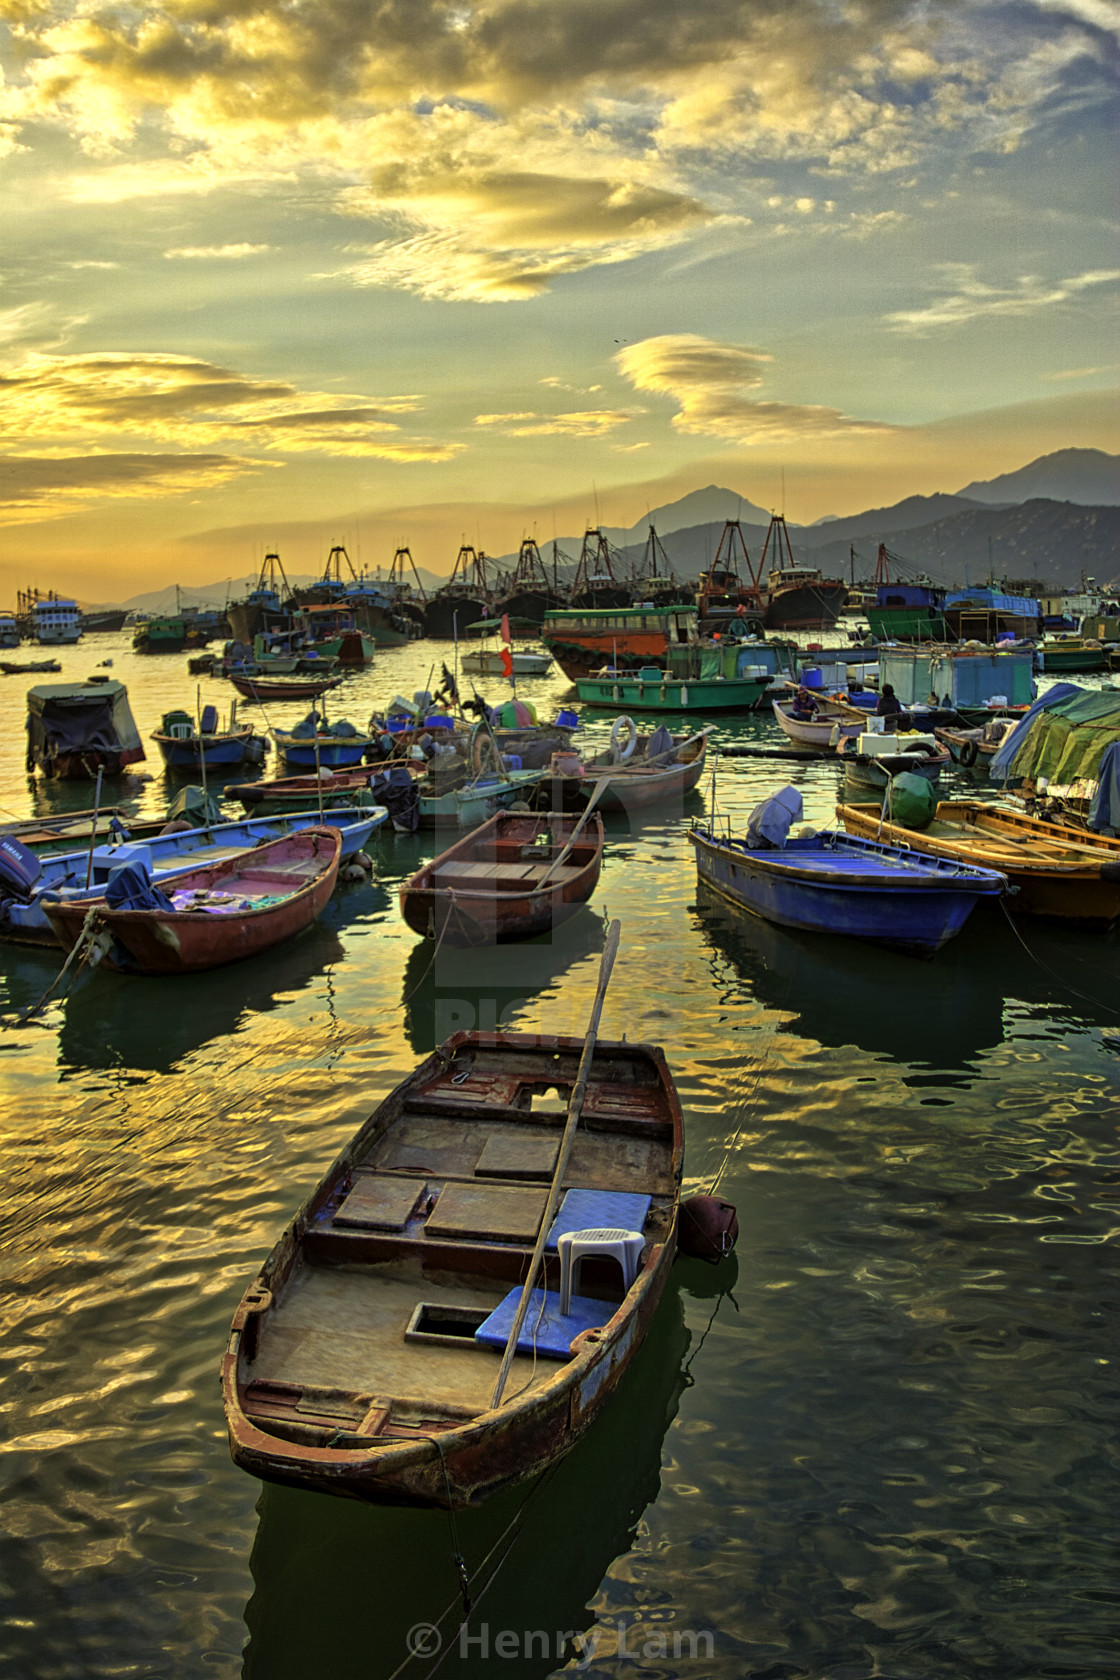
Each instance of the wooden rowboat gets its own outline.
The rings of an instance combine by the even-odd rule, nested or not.
[[[320,679],[303,679],[296,677],[284,679],[238,675],[230,673],[229,680],[240,695],[251,701],[263,704],[274,701],[305,700],[314,699],[339,686],[344,679],[340,677],[327,677]]]
[[[264,951],[307,928],[325,908],[337,881],[341,848],[340,830],[317,826],[268,842],[201,869],[177,875],[164,892],[142,874],[134,901],[148,901],[149,908],[130,908],[124,893],[127,883],[111,882],[102,900],[76,904],[44,894],[43,906],[59,944],[70,951],[84,935],[95,940],[104,965],[128,973],[169,974],[214,968]]]
[[[650,735],[634,732],[629,756],[621,760],[618,748],[610,748],[582,761],[579,773],[553,774],[541,786],[554,811],[572,811],[588,803],[600,783],[607,783],[596,802],[601,810],[626,812],[680,798],[697,787],[704,773],[708,735],[712,731],[707,728],[694,735],[672,737],[669,749],[649,754]]]
[[[584,1057],[587,1093],[576,1106],[583,1039],[459,1032],[442,1045],[378,1106],[297,1213],[240,1301],[222,1365],[222,1389],[232,1454],[238,1465],[263,1479],[380,1503],[461,1507],[531,1474],[567,1452],[611,1397],[643,1337],[662,1292],[675,1249],[683,1144],[681,1108],[662,1052],[652,1045],[600,1042]],[[628,1285],[620,1261],[599,1252],[583,1260],[565,1317],[559,1316],[559,1235],[584,1227],[627,1228],[637,1239],[626,1258],[637,1269]],[[515,1339],[514,1309],[542,1238],[545,1271]],[[558,1174],[563,1195],[555,1222],[546,1222]],[[565,1121],[568,1104],[579,1118],[573,1133]],[[575,1137],[565,1168],[562,1145]]]
[[[584,824],[565,817],[525,816],[501,811],[423,867],[400,887],[401,914],[414,932],[455,945],[478,946],[532,937],[554,926],[591,897],[601,872],[604,843],[601,819],[593,813]]]
[[[224,786],[224,797],[240,803],[246,811],[297,811],[317,808],[320,798],[334,802],[351,803],[363,789],[368,789],[378,773],[376,768],[371,767],[350,771],[328,772],[321,776],[307,775],[266,779]]]
[[[1013,890],[1005,902],[1012,913],[1107,926],[1120,914],[1120,841],[1086,835],[1076,837],[1039,820],[977,801],[941,801],[929,826],[920,832],[885,820],[879,804],[838,804],[836,813],[849,833],[911,847],[917,853],[955,859],[1005,873]]]

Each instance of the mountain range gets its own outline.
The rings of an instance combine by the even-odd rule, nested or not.
[[[956,587],[988,580],[1036,580],[1054,591],[1078,589],[1086,576],[1102,589],[1120,588],[1120,456],[1093,449],[1068,448],[1049,454],[989,481],[971,483],[958,492],[908,497],[894,505],[840,518],[826,518],[806,527],[788,523],[796,561],[819,565],[826,574],[857,581],[870,579],[880,543],[897,557],[894,575],[925,571],[937,582]],[[629,528],[603,527],[623,572],[643,554],[652,524],[678,578],[696,578],[714,559],[727,520],[739,520],[752,562],[761,556],[771,515],[740,492],[711,484],[653,510]],[[186,606],[221,606],[226,598],[227,582],[150,591],[117,604],[148,612],[174,611],[177,597]],[[583,540],[583,533],[557,539],[560,576],[570,577]],[[419,567],[424,588],[437,589],[447,578]],[[312,574],[288,574],[293,587],[314,582]],[[516,555],[493,557],[498,567],[512,568]],[[552,543],[543,552],[551,566]]]

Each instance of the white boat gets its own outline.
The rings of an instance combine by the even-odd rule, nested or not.
[[[814,702],[816,708],[810,715],[802,717],[795,715],[796,702],[792,699],[772,702],[774,716],[785,735],[794,743],[807,749],[823,752],[834,750],[840,740],[848,736],[857,736],[866,730],[868,725],[868,713],[842,701],[825,699]]]
[[[33,603],[31,614],[33,637],[41,645],[61,645],[78,643],[82,634],[82,615],[75,601],[51,596]]]
[[[525,649],[514,649],[511,638],[519,631],[531,630],[535,635],[540,627],[529,619],[481,619],[468,627],[468,632],[487,637],[506,637],[511,643],[507,648],[497,645],[474,648],[462,655],[460,661],[461,669],[468,674],[492,677],[544,676],[552,668],[552,656],[545,651],[535,652]]]

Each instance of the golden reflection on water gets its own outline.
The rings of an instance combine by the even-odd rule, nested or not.
[[[395,888],[433,848],[429,836],[378,840],[373,881],[340,891],[318,927],[267,957],[206,976],[155,984],[95,973],[26,1024],[11,1024],[58,973],[51,955],[1,948],[0,1110],[0,1369],[8,1571],[0,1599],[10,1673],[96,1673],[166,1657],[161,1673],[238,1672],[248,1609],[251,1680],[317,1675],[383,1680],[401,1659],[407,1626],[455,1597],[445,1517],[374,1511],[255,1484],[229,1463],[215,1380],[233,1304],[290,1214],[358,1123],[440,1038],[459,1027],[582,1035],[595,993],[606,918],[624,925],[601,1031],[664,1044],[686,1109],[688,1185],[719,1183],[741,1220],[737,1265],[679,1264],[638,1376],[545,1492],[487,1606],[491,1625],[599,1631],[604,1674],[622,1627],[715,1630],[710,1676],[911,1672],[952,1680],[1097,1662],[1103,1633],[1087,1595],[1104,1589],[1110,1395],[1101,1271],[1116,1212],[1105,1178],[1116,1162],[1116,942],[1029,928],[1030,961],[1001,918],[976,919],[932,964],[787,934],[704,901],[678,811],[657,811],[643,826],[610,819],[608,855],[595,901],[550,939],[491,953],[432,952],[398,918]],[[738,758],[720,763],[715,798],[737,820],[781,781],[801,786],[810,820],[827,821],[837,790],[833,766]],[[427,646],[390,653],[342,690],[349,716],[421,684],[434,653]],[[117,653],[143,733],[190,688],[180,664]],[[472,1568],[517,1509],[517,1498],[466,1516],[463,1542]],[[0,745],[0,801],[27,809],[15,730]],[[766,745],[766,724],[750,720],[719,732]],[[161,777],[143,787],[146,809],[162,810]],[[712,799],[708,783],[688,807],[700,815]],[[456,1659],[451,1674],[494,1672]]]

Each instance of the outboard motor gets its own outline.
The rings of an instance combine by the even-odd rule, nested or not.
[[[35,886],[42,873],[41,863],[36,854],[12,835],[0,835],[0,892],[27,904],[34,895]]]
[[[792,823],[802,820],[803,804],[800,793],[790,784],[754,807],[748,818],[745,836],[746,846],[750,849],[784,849]]]

